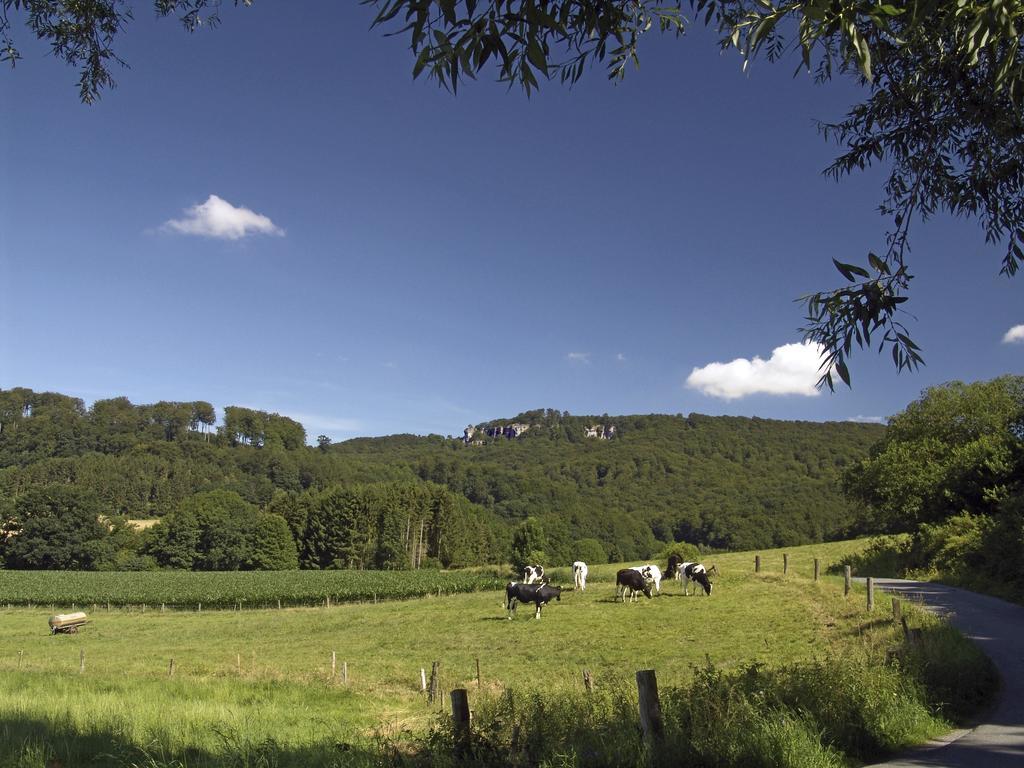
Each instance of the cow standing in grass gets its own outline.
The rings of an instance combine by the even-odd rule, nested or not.
[[[698,584],[704,589],[705,595],[710,596],[713,585],[709,578],[707,570],[703,564],[686,562],[681,564],[679,570],[680,578],[683,583],[684,590],[684,594],[689,594],[689,584],[692,582]]]
[[[662,574],[659,566],[652,564],[632,567],[632,570],[639,571],[646,581],[653,584],[655,588],[655,592],[660,595],[660,586],[662,578]]]
[[[574,589],[581,591],[585,591],[586,587],[586,581],[588,573],[588,567],[586,563],[582,561],[575,561],[572,566],[574,578]]]
[[[529,585],[540,582],[543,582],[544,568],[540,565],[529,565],[524,568],[523,584]]]
[[[541,608],[553,599],[560,601],[561,586],[553,587],[546,584],[527,584],[511,582],[506,586],[506,609],[508,613],[507,619],[512,620],[518,602],[532,602],[536,605],[535,619],[541,618]]]
[[[652,597],[650,584],[639,571],[632,568],[627,568],[618,571],[616,578],[616,586],[617,588],[616,599],[621,598],[624,603],[626,602],[626,592],[629,592],[630,603],[635,601],[638,592],[641,592],[649,598]]]

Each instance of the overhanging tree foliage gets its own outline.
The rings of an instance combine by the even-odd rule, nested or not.
[[[639,43],[652,29],[680,36],[690,22],[685,13],[719,30],[722,46],[741,50],[745,68],[759,53],[774,61],[790,50],[799,53],[799,69],[815,70],[821,82],[838,75],[854,76],[868,89],[868,97],[839,122],[821,124],[821,131],[844,149],[826,173],[838,178],[880,162],[890,169],[879,211],[891,221],[884,248],[868,254],[865,267],[833,259],[847,285],[801,298],[807,310],[803,335],[826,350],[819,384],[834,388],[833,373],[849,385],[848,359],[854,347],[888,349],[898,370],[917,368],[923,359],[902,320],[912,276],[908,264],[910,224],[940,211],[980,221],[987,241],[1005,246],[1001,272],[1012,277],[1024,259],[1024,169],[1023,158],[1024,56],[1020,44],[1024,5],[1004,0],[547,0],[361,0],[375,11],[373,27],[406,38],[414,57],[413,76],[424,73],[454,92],[465,79],[493,69],[500,81],[532,91],[542,79],[573,83],[595,62],[606,66],[609,79],[623,78],[629,63],[639,64]],[[18,13],[35,36],[49,43],[57,56],[80,69],[79,98],[90,103],[114,83],[110,65],[122,63],[111,46],[133,14],[124,0],[4,0],[0,4],[0,60],[14,64],[20,56],[14,41],[11,16]],[[188,31],[219,23],[220,0],[153,0],[158,16],[177,16]],[[234,0],[234,5],[251,5],[253,0]]]

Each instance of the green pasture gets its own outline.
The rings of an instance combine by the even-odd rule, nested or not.
[[[529,606],[521,606],[514,620],[507,621],[500,590],[398,601],[351,603],[329,607],[243,610],[98,610],[78,635],[48,635],[48,609],[20,607],[0,609],[0,745],[0,766],[47,748],[94,750],[89,739],[109,741],[120,750],[140,749],[178,756],[194,754],[192,765],[206,765],[201,756],[272,742],[279,748],[329,750],[422,729],[448,698],[431,707],[420,689],[421,671],[440,661],[440,691],[466,686],[472,697],[490,696],[503,690],[582,691],[582,669],[590,670],[598,688],[631,686],[636,669],[656,669],[661,687],[691,682],[695,668],[711,663],[725,671],[758,662],[770,667],[806,660],[871,656],[896,638],[887,609],[867,614],[862,590],[844,598],[841,577],[812,581],[813,558],[837,559],[865,542],[790,547],[790,572],[783,578],[781,550],[762,553],[762,573],[754,575],[754,552],[704,558],[719,567],[713,596],[683,596],[677,582],[664,582],[661,596],[634,604],[614,603],[614,565],[594,567],[586,593],[568,590],[535,621]]]

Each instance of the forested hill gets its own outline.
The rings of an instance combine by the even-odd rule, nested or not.
[[[666,415],[581,417],[544,409],[474,426],[464,438],[400,435],[307,446],[303,426],[284,416],[228,406],[219,422],[212,404],[201,402],[134,405],[124,397],[98,401],[88,408],[75,397],[20,389],[0,390],[0,519],[14,520],[19,504],[31,491],[58,486],[85,493],[109,519],[179,516],[236,528],[246,514],[267,513],[284,518],[292,533],[300,567],[404,567],[434,558],[446,566],[507,557],[514,528],[531,516],[543,531],[543,550],[551,563],[572,561],[585,539],[588,550],[615,560],[646,557],[673,539],[725,549],[785,545],[839,537],[859,524],[841,493],[841,472],[884,436],[884,426],[862,424],[769,421],[755,418]],[[169,554],[151,539],[122,546],[122,560],[138,551],[158,562],[213,563],[201,544],[187,557]],[[238,555],[236,568],[260,558]]]
[[[330,447],[334,455],[355,457],[389,466],[408,466],[423,480],[444,485],[512,523],[531,515],[540,518],[552,554],[570,550],[581,537],[599,539],[612,559],[643,557],[660,541],[682,540],[714,547],[749,548],[831,539],[857,527],[854,510],[843,498],[840,487],[843,468],[866,455],[870,446],[881,439],[885,428],[875,424],[792,422],[753,418],[668,415],[578,417],[546,409],[468,428],[466,441],[407,435],[352,440]],[[529,427],[517,437],[505,437],[512,425]],[[585,436],[602,428],[606,435],[614,427],[611,439]]]

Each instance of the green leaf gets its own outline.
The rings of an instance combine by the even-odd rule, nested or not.
[[[530,63],[547,76],[547,59],[538,41],[534,38],[530,40],[526,50],[526,56]]]
[[[838,271],[850,282],[855,282],[855,275],[865,278],[869,278],[869,273],[862,268],[850,264],[842,263],[833,258],[833,262]]]
[[[851,384],[849,370],[844,360],[840,359],[835,362],[835,370],[843,382],[849,387]]]
[[[888,275],[891,273],[887,263],[872,252],[869,252],[868,257],[869,262],[873,269],[875,269],[878,273]]]

